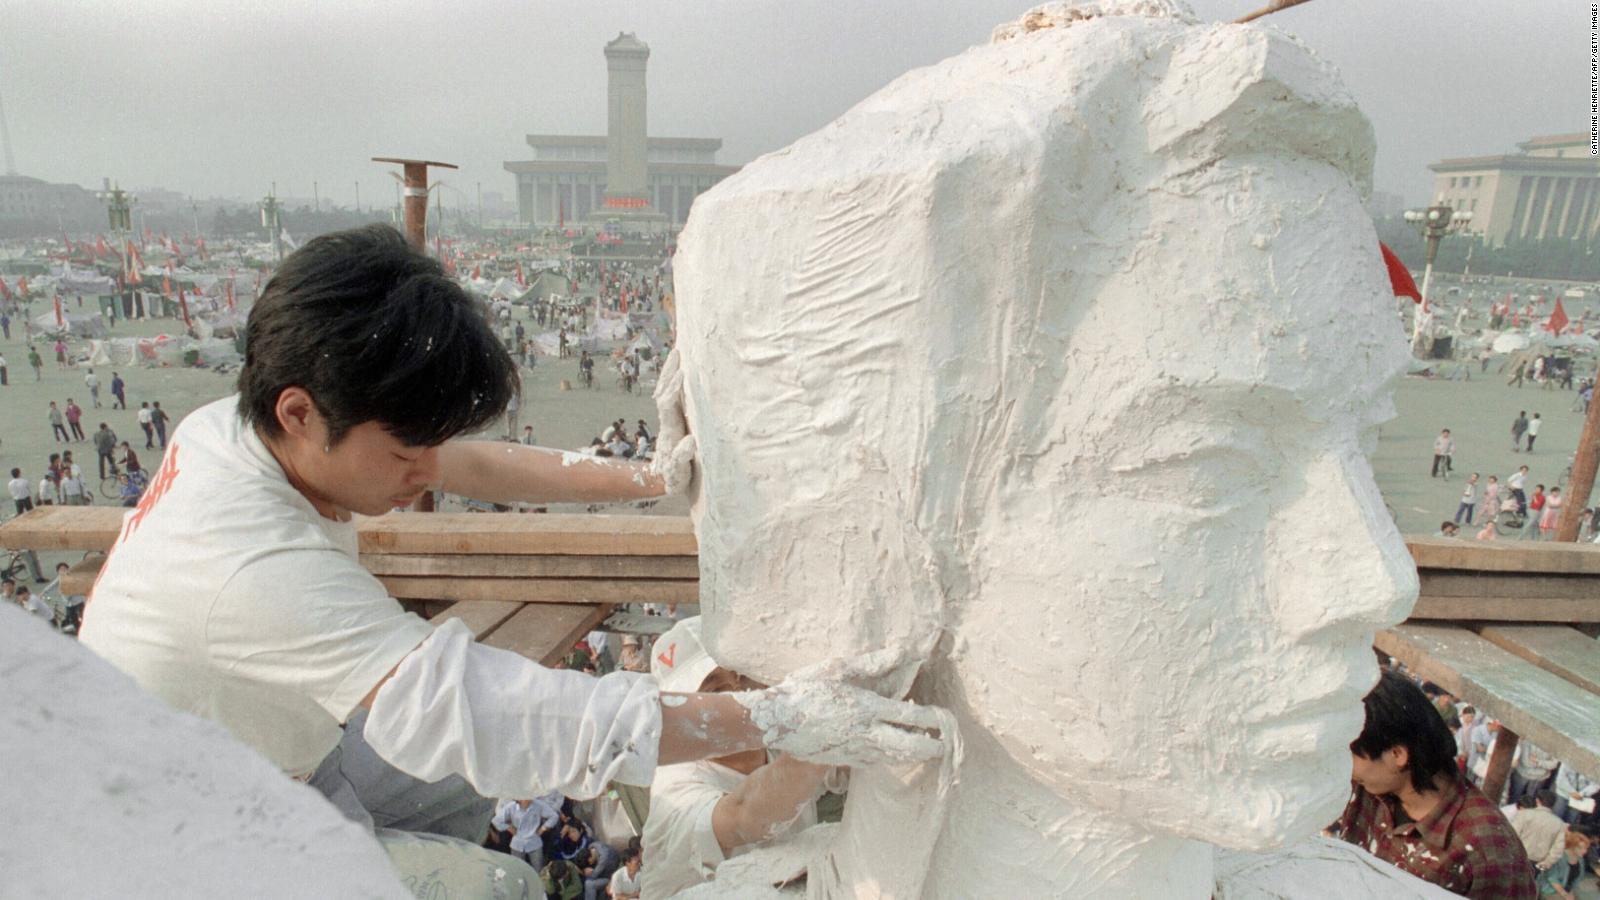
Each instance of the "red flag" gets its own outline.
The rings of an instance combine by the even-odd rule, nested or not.
[[[564,199],[559,201],[558,208],[559,208],[558,217],[558,229],[564,229],[565,217],[565,212]]]
[[[1558,296],[1554,308],[1545,327],[1553,334],[1558,335],[1569,323],[1569,319]]]
[[[11,289],[7,284],[4,278],[0,276],[0,298],[11,299],[13,296]]]
[[[527,288],[522,265],[519,261],[516,266],[516,281],[519,287]]]
[[[163,279],[162,292],[164,296],[170,297],[172,293],[170,276],[163,275]]]
[[[63,327],[65,323],[63,312],[61,306],[60,297],[57,293],[53,298],[53,302],[56,321],[58,327]]]
[[[29,294],[29,288],[28,281],[26,276],[22,276],[19,280],[18,287],[18,291],[25,299]]]
[[[190,320],[189,310],[183,288],[180,285],[178,299],[181,315],[185,325],[186,331],[192,331],[192,324]]]
[[[95,257],[102,257],[109,254],[109,249],[103,236],[98,236],[95,251]]]
[[[225,295],[227,307],[231,312],[235,307],[235,294],[234,275],[232,270],[230,270],[229,277],[225,285]]]
[[[470,277],[474,280],[479,280],[481,277],[481,266],[475,266]]]
[[[1415,302],[1423,303],[1424,301],[1408,269],[1392,250],[1380,241],[1380,247],[1394,295],[1411,297]]]
[[[129,240],[127,245],[128,257],[129,280],[132,284],[139,285],[143,283],[142,269],[143,265],[142,258],[137,247]]]

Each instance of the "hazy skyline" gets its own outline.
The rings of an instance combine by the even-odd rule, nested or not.
[[[393,202],[392,180],[371,156],[418,156],[458,163],[462,171],[446,174],[446,205],[469,205],[476,186],[513,197],[514,182],[501,163],[528,157],[527,133],[605,133],[605,71],[601,46],[620,31],[633,31],[650,46],[650,134],[724,138],[720,162],[739,165],[813,131],[900,74],[986,41],[993,25],[1016,18],[1034,3],[996,0],[854,2],[679,0],[670,4],[611,0],[471,0],[461,3],[290,0],[226,7],[189,0],[150,0],[137,4],[0,1],[0,85],[19,173],[94,188],[106,176],[126,186],[158,186],[208,197],[257,198],[275,181],[281,196],[310,197],[314,179],[325,202],[350,206],[359,178],[363,205]],[[1336,65],[1377,130],[1376,187],[1420,204],[1432,186],[1427,164],[1443,157],[1510,152],[1531,135],[1586,130],[1588,119],[1588,9],[1561,0],[1522,0],[1514,6],[1492,0],[1316,0],[1265,20],[1299,37]],[[1201,19],[1231,20],[1266,0],[1194,0]]]

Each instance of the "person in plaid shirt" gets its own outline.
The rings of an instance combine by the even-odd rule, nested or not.
[[[1331,835],[1361,847],[1403,870],[1459,895],[1486,900],[1533,900],[1537,896],[1532,869],[1519,838],[1494,803],[1463,779],[1455,763],[1456,745],[1447,727],[1417,686],[1397,672],[1387,671],[1365,699],[1366,723],[1363,732],[1351,743],[1353,794],[1342,816],[1329,830]]]

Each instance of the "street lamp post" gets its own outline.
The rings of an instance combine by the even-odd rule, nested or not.
[[[273,189],[260,203],[262,225],[269,230],[271,237],[276,262],[281,263],[283,257],[281,239],[281,227],[279,217],[280,205],[275,196],[275,183]]]
[[[1424,210],[1407,210],[1404,214],[1404,219],[1418,227],[1426,242],[1426,264],[1421,292],[1424,306],[1428,306],[1428,301],[1431,276],[1441,240],[1447,235],[1463,230],[1472,219],[1471,211],[1456,211],[1447,205],[1437,204]],[[1413,343],[1420,335],[1424,318],[1421,314],[1414,316]]]
[[[97,192],[97,198],[107,204],[109,227],[112,233],[120,238],[118,251],[123,260],[123,273],[126,283],[132,261],[127,251],[132,242],[130,236],[132,231],[131,208],[137,201],[137,197],[115,186],[110,191]]]

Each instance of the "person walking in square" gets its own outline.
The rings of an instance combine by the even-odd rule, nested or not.
[[[137,419],[146,439],[145,450],[155,449],[154,440],[153,417],[148,401],[143,401],[137,413]]]
[[[9,382],[8,364],[3,354],[0,354],[0,386],[8,386]]]
[[[109,427],[107,423],[102,422],[94,438],[94,443],[98,458],[99,466],[99,476],[103,481],[106,477],[108,464],[112,472],[116,471],[114,455],[118,442],[116,435]]]
[[[1527,423],[1526,442],[1526,452],[1532,453],[1535,441],[1540,431],[1542,423],[1541,418],[1539,413],[1535,412],[1531,420]]]
[[[1455,445],[1450,430],[1447,428],[1442,430],[1434,443],[1434,454],[1430,477],[1443,477],[1448,481],[1451,459]]]
[[[27,358],[30,366],[33,370],[35,375],[35,381],[38,382],[42,380],[42,358],[35,347],[29,345]]]
[[[1475,508],[1476,493],[1479,473],[1474,472],[1469,477],[1462,494],[1454,520],[1458,525],[1464,521],[1466,525],[1472,525]]]
[[[1539,522],[1540,539],[1546,541],[1553,540],[1559,523],[1561,509],[1563,502],[1560,487],[1552,487],[1547,495]]]
[[[1512,445],[1513,452],[1519,452],[1523,435],[1528,429],[1529,423],[1526,415],[1526,411],[1519,411],[1518,417],[1513,422],[1511,426],[1511,433],[1513,438]]]
[[[93,408],[101,408],[102,404],[100,398],[100,380],[91,367],[85,375],[84,381],[90,392],[92,405]]]
[[[49,401],[48,418],[53,430],[53,436],[57,442],[70,442],[70,436],[65,426],[65,418],[55,401]]]
[[[85,437],[80,422],[83,411],[72,398],[68,398],[65,410],[65,416],[71,432],[73,441],[83,441]]]
[[[117,401],[112,408],[126,409],[125,387],[125,382],[121,379],[120,374],[114,371],[111,386],[111,392]]]
[[[160,449],[165,449],[167,445],[167,424],[170,420],[170,416],[162,409],[159,400],[152,403],[151,416],[151,421],[156,434]]]
[[[33,497],[33,486],[30,480],[24,477],[20,468],[11,468],[11,479],[7,486],[15,505],[16,514],[20,515],[34,508]]]

